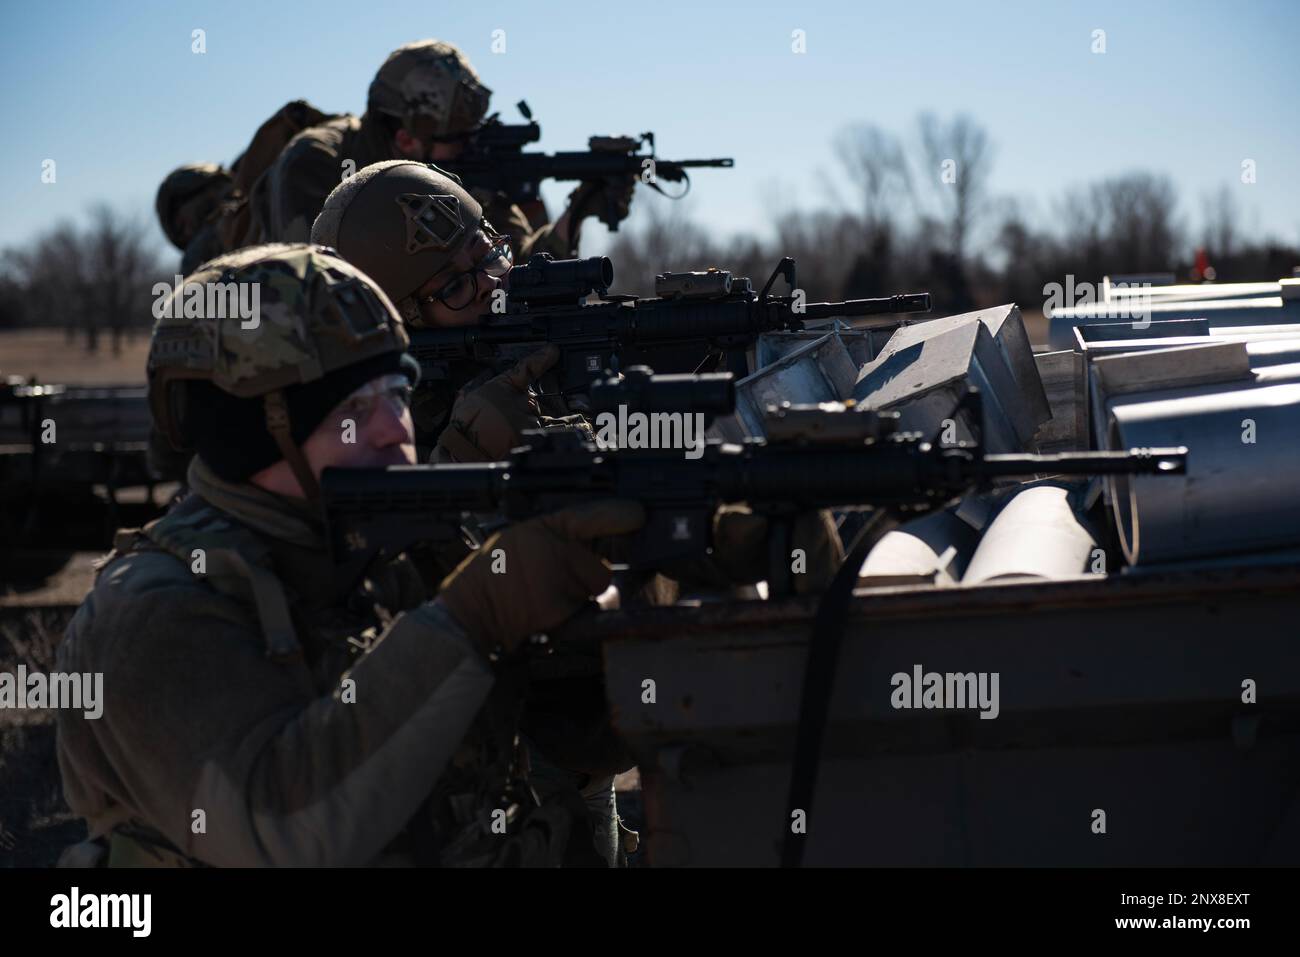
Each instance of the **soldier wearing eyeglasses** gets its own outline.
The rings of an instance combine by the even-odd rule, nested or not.
[[[453,178],[433,165],[407,160],[376,163],[360,171],[333,190],[312,229],[312,242],[332,247],[376,281],[392,299],[406,323],[414,327],[471,325],[488,315],[514,261],[510,239],[495,230],[478,201]],[[427,371],[412,403],[421,457],[437,462],[489,461],[504,458],[525,430],[549,427],[582,427],[581,417],[553,418],[543,416],[529,386],[558,360],[558,350],[548,346],[521,360],[514,368],[498,374],[472,361],[455,361]]]

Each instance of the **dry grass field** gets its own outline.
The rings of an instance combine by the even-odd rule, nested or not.
[[[110,336],[101,336],[98,349],[94,353],[86,351],[84,334],[79,334],[70,343],[62,331],[41,329],[0,330],[0,375],[17,375],[26,378],[35,377],[43,382],[79,385],[137,385],[145,382],[145,366],[148,350],[148,336],[146,331],[138,331],[132,339],[123,339],[120,352],[114,353]]]

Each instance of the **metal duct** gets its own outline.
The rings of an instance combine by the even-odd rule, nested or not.
[[[1126,559],[1134,565],[1300,545],[1300,510],[1296,497],[1300,460],[1300,365],[1283,365],[1257,371],[1254,384],[1226,389],[1222,384],[1119,397],[1111,402],[1107,442],[1112,448],[1184,445],[1189,449],[1186,475],[1129,478],[1117,476],[1109,480],[1110,498]]]
[[[1076,578],[1089,572],[1094,565],[1097,542],[1080,515],[1082,490],[1076,485],[1056,482],[1042,482],[1027,486],[1013,495],[987,529],[961,581],[963,587],[999,580],[1058,580]]]
[[[931,583],[938,585],[955,585],[960,581],[979,541],[979,532],[955,514],[955,509],[947,509],[911,520],[885,534],[868,554],[859,572],[859,585],[876,585]]]

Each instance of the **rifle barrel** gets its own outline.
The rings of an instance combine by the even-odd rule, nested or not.
[[[1031,455],[1005,454],[985,455],[980,470],[984,475],[1022,475],[1034,473],[1089,474],[1185,474],[1188,449],[1184,447],[1141,448],[1124,451],[1094,451]]]
[[[716,158],[714,159],[672,160],[660,160],[658,163],[685,168],[734,168],[734,158]]]
[[[808,319],[818,319],[842,316],[865,316],[902,313],[929,312],[931,308],[931,300],[929,292],[918,294],[905,294],[879,298],[850,300],[841,302],[811,303],[805,306],[804,317]]]

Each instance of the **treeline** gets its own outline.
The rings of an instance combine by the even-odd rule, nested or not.
[[[58,223],[20,247],[7,249],[0,256],[0,329],[23,326],[62,328],[69,343],[81,331],[88,351],[97,351],[102,337],[107,337],[116,352],[124,336],[151,328],[152,285],[161,279],[170,280],[175,271],[172,254],[163,251],[155,237],[156,227],[138,215],[123,214],[104,204],[92,208],[84,221]]]
[[[991,194],[989,184],[995,154],[986,131],[966,115],[942,120],[924,113],[904,136],[864,123],[843,128],[830,146],[841,176],[813,175],[798,183],[802,195],[812,183],[825,193],[817,208],[796,207],[792,193],[769,189],[774,240],[736,237],[689,219],[678,207],[645,193],[634,206],[634,221],[613,237],[608,253],[616,266],[615,292],[651,295],[655,273],[719,266],[762,284],[784,254],[797,258],[800,284],[812,299],[864,297],[929,290],[937,315],[1013,301],[1030,310],[1043,306],[1043,287],[1073,274],[1077,281],[1099,282],[1107,274],[1172,273],[1180,280],[1274,280],[1300,265],[1300,249],[1245,234],[1238,198],[1246,185],[1229,183],[1201,199],[1194,229],[1168,176],[1139,171],[1068,189],[1046,209],[1033,209],[1021,199]],[[117,347],[123,335],[150,327],[153,283],[172,280],[178,255],[160,244],[153,221],[98,205],[81,223],[63,223],[0,255],[0,327],[41,326],[63,327],[70,340],[80,329],[92,351],[106,334]]]
[[[797,258],[800,283],[812,299],[864,297],[929,290],[939,315],[1013,301],[1028,309],[1042,308],[1044,286],[1073,274],[1077,281],[1099,282],[1104,275],[1171,272],[1180,281],[1267,281],[1289,276],[1300,263],[1300,249],[1245,234],[1238,197],[1245,184],[1225,185],[1201,199],[1197,227],[1193,228],[1169,177],[1141,170],[1068,189],[1046,209],[1034,209],[1018,198],[994,195],[988,188],[995,155],[986,132],[966,115],[944,120],[924,113],[905,137],[866,123],[847,127],[837,135],[831,147],[848,193],[823,173],[824,204],[814,210],[777,207],[771,215],[775,241],[730,237],[693,221],[665,203],[648,203],[636,225],[614,237],[608,253],[615,263],[617,292],[650,295],[655,272],[719,266],[762,284],[784,254]],[[767,190],[776,204],[782,202],[779,190]]]

